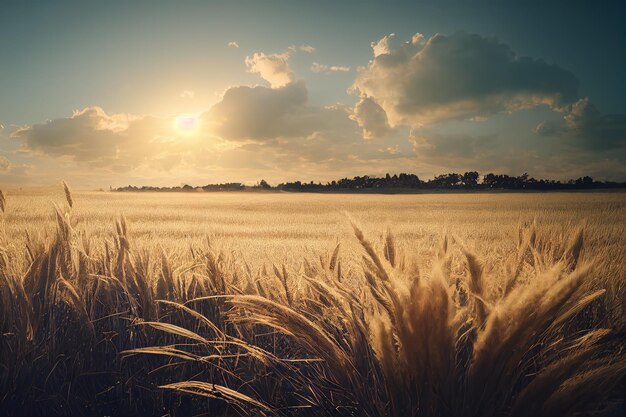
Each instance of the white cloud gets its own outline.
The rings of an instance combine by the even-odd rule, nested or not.
[[[329,74],[334,73],[349,72],[351,67],[345,66],[338,66],[332,65],[332,66],[321,64],[317,62],[313,62],[310,68],[311,71],[317,73],[322,73]]]
[[[288,47],[288,51],[293,52],[299,51],[307,53],[314,53],[316,50],[316,48],[310,45],[304,44],[296,46],[297,45],[292,45]]]
[[[425,42],[425,38],[423,34],[419,33],[417,33],[413,35],[410,42],[411,44],[416,45],[422,44]]]
[[[184,90],[180,93],[179,97],[185,99],[189,99],[194,98],[195,94],[195,92],[191,90]]]
[[[178,135],[174,118],[170,117],[161,118],[108,113],[99,107],[91,107],[75,112],[69,117],[56,119],[19,129],[10,136],[21,145],[20,156],[34,160],[37,181],[44,182],[52,175],[62,175],[66,178],[85,178],[85,166],[89,167],[89,178],[97,184],[108,181],[118,184],[138,183],[149,184],[171,184],[180,181],[190,181],[209,169],[220,180],[247,181],[252,174],[268,178],[302,178],[301,174],[308,173],[310,178],[319,178],[322,171],[327,178],[350,174],[350,167],[374,158],[387,160],[390,156],[382,156],[370,146],[360,146],[362,140],[357,124],[349,118],[351,108],[340,104],[322,107],[313,105],[308,101],[308,93],[304,80],[273,88],[261,86],[252,87],[239,86],[228,89],[221,100],[200,116],[198,131],[191,137]],[[14,181],[14,174],[3,173],[0,177],[0,181]],[[0,171],[7,164],[0,159]],[[268,175],[273,169],[275,176]]]
[[[5,157],[1,155],[0,156],[0,172],[8,172],[10,169],[12,165],[10,161]]]
[[[179,135],[175,129],[174,118],[160,118],[149,116],[134,116],[126,114],[107,114],[101,107],[90,107],[74,112],[71,117],[54,119],[41,124],[37,124],[19,129],[12,133],[11,138],[20,140],[22,144],[21,152],[60,158],[68,158],[80,165],[120,170],[131,170],[141,166],[156,166],[163,169],[169,169],[177,164],[185,153],[191,152],[196,143]]]
[[[289,53],[287,52],[279,54],[266,54],[258,51],[251,56],[246,57],[245,62],[249,72],[258,74],[264,79],[269,82],[272,88],[280,88],[292,82],[295,77],[289,65]]]
[[[373,100],[367,97],[361,97],[359,101],[355,106],[354,111],[350,118],[356,121],[361,128],[363,128],[363,139],[370,139],[381,138],[389,134],[392,130],[389,125],[385,111]]]
[[[239,44],[235,41],[231,41],[227,43],[228,47],[237,49],[238,47],[239,49]]]
[[[385,36],[378,41],[370,44],[374,54],[375,58],[381,55],[388,54],[391,52],[390,43],[392,39],[396,36],[394,32],[390,34]]]
[[[3,155],[0,155],[0,184],[6,184],[13,185],[26,183],[30,180],[31,168],[28,164],[16,163]]]

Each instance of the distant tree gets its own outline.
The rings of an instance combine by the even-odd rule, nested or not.
[[[581,178],[578,178],[575,182],[576,185],[579,186],[584,187],[588,187],[593,185],[593,181],[592,177],[588,176],[585,176]]]
[[[476,187],[478,183],[479,173],[475,171],[470,171],[472,172],[465,172],[462,176],[462,180],[463,184],[467,187]]]
[[[524,173],[515,179],[513,187],[516,188],[527,188],[529,176],[528,173]]]
[[[452,188],[459,185],[462,180],[462,176],[457,173],[450,173],[446,174],[443,174],[435,177],[433,180],[429,181],[429,185],[434,188]]]
[[[273,189],[305,192],[331,190],[347,190],[399,188],[412,189],[458,189],[462,187],[481,190],[486,189],[515,189],[538,190],[612,188],[626,188],[626,183],[594,181],[590,176],[579,177],[563,183],[555,180],[531,178],[526,172],[519,176],[499,175],[491,173],[485,174],[482,181],[479,185],[479,174],[475,171],[470,171],[463,174],[453,173],[443,174],[425,182],[419,179],[417,175],[404,173],[391,175],[387,173],[384,177],[368,176],[358,176],[331,181],[324,184],[318,181],[303,182],[299,181],[282,183],[274,187],[262,180],[251,188],[258,189]],[[243,183],[225,183],[223,184],[210,184],[200,187],[194,187],[188,184],[174,187],[162,187],[146,186],[138,187],[130,185],[118,188],[109,188],[113,191],[144,191],[148,192],[161,191],[230,191],[243,190],[247,188]]]
[[[491,173],[487,173],[483,178],[483,184],[488,187],[491,188],[493,188],[495,181],[496,181],[495,174]]]

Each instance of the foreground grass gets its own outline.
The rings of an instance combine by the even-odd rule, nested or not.
[[[506,258],[484,262],[459,238],[443,236],[429,259],[427,270],[387,232],[381,245],[374,245],[354,223],[353,227],[360,254],[345,262],[340,243],[317,256],[280,264],[254,267],[234,253],[218,250],[211,240],[191,247],[185,262],[170,259],[164,251],[135,249],[124,218],[116,221],[114,237],[100,246],[72,218],[73,197],[66,187],[67,207],[55,207],[56,232],[46,239],[26,239],[20,260],[4,251],[0,255],[0,367],[0,415],[189,415],[194,414],[426,416],[565,416],[604,409],[621,399],[616,388],[625,372],[623,276],[608,278],[607,259],[585,255],[585,229],[573,230],[561,240],[531,223],[520,227],[515,253]],[[625,259],[611,260],[623,266]]]

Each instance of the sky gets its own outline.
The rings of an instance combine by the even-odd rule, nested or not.
[[[617,1],[377,1],[320,1],[312,2],[284,1],[147,1],[68,2],[0,1],[0,184],[19,186],[54,184],[63,179],[75,186],[94,188],[128,185],[170,185],[240,182],[326,181],[343,177],[409,172],[426,179],[438,174],[472,170],[564,180],[589,175],[600,180],[626,181],[626,5]]]

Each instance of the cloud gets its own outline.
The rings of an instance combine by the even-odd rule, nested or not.
[[[88,165],[93,168],[122,169],[130,170],[142,166],[151,166],[164,169],[169,169],[176,165],[173,161],[180,160],[183,154],[190,151],[191,142],[176,133],[173,118],[159,118],[148,116],[136,116],[125,114],[107,114],[102,108],[95,106],[74,112],[70,117],[51,120],[41,124],[37,124],[19,129],[11,134],[11,138],[19,140],[22,145],[20,152],[68,159],[80,165]]]
[[[205,115],[209,123],[213,125],[217,134],[229,140],[264,139],[274,138],[278,136],[292,136],[303,133],[297,123],[293,123],[293,115],[302,113],[307,101],[307,92],[304,82],[300,81],[283,86],[271,88],[260,86],[253,87],[241,86],[229,88],[225,93],[221,101],[215,104]]]
[[[350,109],[342,104],[328,107],[310,109],[312,113],[324,114],[325,124],[305,135],[289,137],[277,137],[264,140],[235,142],[239,144],[221,153],[217,161],[221,169],[228,170],[236,169],[241,178],[243,170],[253,170],[256,174],[255,180],[262,178],[274,183],[289,180],[307,180],[323,181],[365,173],[375,175],[380,175],[390,171],[395,172],[400,169],[409,170],[414,158],[406,138],[389,138],[388,142],[363,141],[357,126],[347,116]]]
[[[417,33],[412,36],[411,40],[406,42],[408,44],[419,45],[424,43],[425,42],[425,38],[423,34],[419,33]]]
[[[294,74],[290,68],[288,61],[290,56],[288,52],[277,54],[266,54],[261,52],[257,52],[250,57],[246,57],[245,62],[249,72],[258,74],[264,79],[269,82],[272,88],[280,88],[290,83],[295,79]]]
[[[268,54],[261,52],[256,52],[251,56],[247,56],[245,60],[248,72],[257,74],[270,83],[273,88],[277,88],[282,87],[294,81],[295,76],[289,65],[289,60],[291,55],[299,51],[307,53],[314,53],[315,47],[308,45],[292,45],[287,48],[287,51],[282,53]],[[333,67],[333,71],[342,71],[345,67]]]
[[[231,48],[235,48],[235,49],[239,48],[239,44],[235,41],[231,41],[229,42],[228,42],[227,46]]]
[[[396,157],[390,155],[380,156],[374,145],[359,146],[363,143],[357,123],[349,118],[352,109],[344,105],[317,106],[310,103],[305,81],[297,81],[277,88],[239,86],[228,89],[221,100],[200,116],[200,128],[192,137],[183,137],[177,133],[175,118],[142,116],[108,113],[98,106],[75,111],[71,116],[21,128],[11,134],[12,141],[20,144],[19,155],[31,160],[36,168],[31,181],[45,182],[52,175],[63,175],[66,179],[79,178],[81,182],[90,180],[97,185],[137,183],[142,184],[169,184],[195,180],[201,183],[213,178],[236,181],[257,180],[262,177],[269,179],[302,178],[305,172],[309,178],[330,178],[351,173],[350,168],[356,165],[368,166],[365,161],[375,159],[388,160]],[[13,177],[0,175],[0,181],[16,182]],[[211,172],[213,177],[199,177],[202,172]],[[84,175],[88,165],[89,175]]]
[[[480,132],[465,132],[464,126],[472,126],[472,121],[457,122],[453,129],[446,131],[439,126],[435,126],[413,129],[408,137],[413,147],[415,164],[434,173],[451,172],[462,172],[468,170],[477,170],[483,174],[490,172],[517,175],[527,172],[536,178],[544,178],[565,180],[588,175],[600,180],[626,180],[626,166],[623,162],[626,158],[626,148],[611,149],[607,148],[588,149],[572,143],[572,137],[561,140],[547,140],[539,135],[525,135],[521,132],[498,132],[498,128]]]
[[[6,184],[13,185],[25,183],[30,179],[31,170],[31,166],[8,159],[5,155],[0,155],[0,184]]]
[[[626,148],[626,114],[602,114],[586,97],[574,103],[565,113],[562,124],[546,121],[539,124],[535,129],[535,133],[544,136],[559,136],[571,144],[577,146],[591,150],[600,151],[613,149]]]
[[[442,133],[438,126],[413,130],[408,139],[403,129],[374,130],[385,123],[373,123],[366,115],[372,109],[360,111],[357,121],[352,108],[339,104],[322,107],[310,104],[305,82],[299,81],[280,88],[239,86],[228,89],[222,100],[202,115],[197,137],[177,137],[173,119],[108,113],[98,107],[86,108],[71,115],[17,130],[11,137],[23,146],[0,160],[0,183],[48,183],[62,177],[78,184],[88,182],[98,187],[111,185],[142,184],[172,185],[182,182],[201,184],[213,181],[257,181],[260,177],[274,183],[287,180],[327,180],[359,174],[382,175],[386,172],[414,172],[423,177],[437,173],[471,170],[517,174],[528,172],[537,177],[566,178],[589,174],[600,179],[609,175],[614,179],[625,178],[624,155],[611,150],[597,152],[575,149],[563,153],[563,146],[541,147],[542,137],[530,135],[528,141],[510,140],[499,134],[466,134]],[[360,129],[367,129],[374,136],[386,135],[384,141],[363,141]],[[364,108],[373,103],[364,97],[361,104]],[[364,125],[362,120],[369,120],[372,124]],[[13,157],[22,159],[8,162]],[[473,125],[467,121],[459,123]]]
[[[222,138],[231,145],[216,160],[222,170],[236,167],[238,173],[245,169],[253,170],[268,180],[305,179],[325,180],[361,172],[380,174],[398,167],[397,161],[409,162],[410,148],[405,137],[389,138],[385,144],[363,141],[359,126],[351,117],[353,109],[348,106],[340,104],[320,107],[309,102],[305,81],[297,81],[278,88],[238,86],[228,89],[222,99],[203,115],[205,122],[218,137]],[[399,150],[403,143],[405,149]]]
[[[381,55],[388,54],[391,52],[390,43],[392,39],[396,36],[394,32],[390,34],[385,36],[376,42],[372,42],[370,45],[372,49],[375,58]]]
[[[288,49],[290,52],[294,52],[299,51],[307,53],[314,53],[316,50],[316,48],[310,45],[304,44],[298,46],[294,45],[289,46]]]
[[[348,109],[340,106],[319,107],[313,106],[308,102],[308,92],[304,81],[296,81],[280,87],[270,88],[259,86],[253,87],[243,86],[233,87],[227,90],[221,101],[215,104],[204,116],[206,121],[217,135],[228,140],[237,141],[266,141],[279,138],[290,138],[307,136],[317,131],[330,131],[348,128],[356,128],[355,124],[348,117]]]
[[[360,68],[352,89],[358,93],[373,98],[385,111],[392,126],[399,124],[417,126],[449,120],[483,117],[502,112],[511,112],[544,104],[555,110],[560,110],[577,99],[578,81],[573,74],[557,66],[532,58],[519,56],[507,45],[495,39],[461,32],[448,36],[438,34],[425,41],[422,35],[417,34],[409,41],[393,47],[394,34],[389,35],[372,44],[374,57],[366,67]]]
[[[22,140],[28,150],[36,151],[53,156],[71,156],[79,160],[90,162],[105,158],[114,158],[119,147],[123,146],[125,138],[120,133],[128,128],[131,117],[124,115],[108,115],[99,107],[90,107],[80,111],[75,111],[71,117],[51,120],[41,124],[37,124],[15,131],[11,136]]]
[[[183,182],[255,181],[262,177],[271,182],[300,179],[325,180],[361,174],[378,175],[388,172],[414,172],[424,177],[443,172],[473,170],[518,174],[527,171],[533,175],[562,178],[584,174],[626,175],[624,148],[625,115],[603,115],[585,99],[576,101],[576,79],[568,72],[538,60],[516,56],[509,47],[494,39],[460,33],[448,37],[438,35],[426,40],[420,33],[396,47],[393,33],[372,44],[374,58],[364,67],[359,69],[353,88],[359,99],[353,108],[339,103],[323,106],[310,102],[306,81],[296,79],[288,60],[299,51],[314,52],[307,45],[293,46],[283,53],[269,54],[258,52],[244,59],[248,70],[269,82],[269,86],[235,86],[227,89],[219,101],[201,114],[190,135],[172,118],[109,113],[94,105],[64,117],[20,128],[0,129],[0,182],[17,183],[20,175],[33,181],[47,181],[51,175],[89,179],[100,186],[127,183],[169,185]],[[536,128],[537,134],[501,131],[503,119],[521,121],[523,115],[500,114],[538,105],[545,104],[563,116],[561,123],[546,122]],[[310,70],[322,73],[345,72],[350,68],[313,63]],[[193,98],[192,90],[183,90],[181,98]],[[559,140],[547,140],[546,135],[558,136]]]
[[[317,73],[322,73],[329,74],[334,73],[349,72],[351,67],[347,66],[336,66],[334,65],[330,66],[316,62],[313,62],[310,68],[311,71]]]
[[[5,157],[1,155],[0,156],[0,172],[8,172],[12,166],[11,162]]]
[[[375,101],[368,97],[361,97],[355,106],[351,118],[356,121],[363,130],[363,139],[371,139],[386,137],[392,130],[388,122],[386,113]]]

